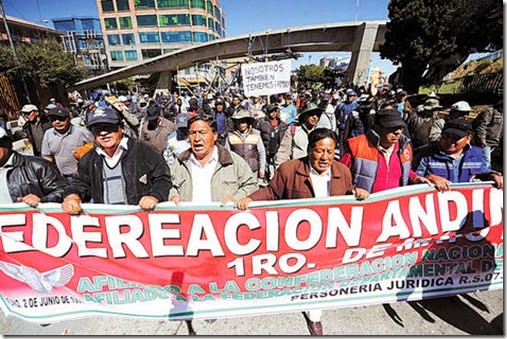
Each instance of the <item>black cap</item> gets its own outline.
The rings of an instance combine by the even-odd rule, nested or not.
[[[70,117],[70,113],[68,109],[60,107],[56,107],[49,110],[48,115],[49,116],[66,117]]]
[[[279,107],[275,104],[270,104],[266,106],[266,113],[268,113],[268,114],[276,110]]]
[[[379,125],[384,128],[389,128],[402,127],[406,126],[400,115],[399,111],[398,111],[394,109],[380,109],[375,115],[375,123]]]
[[[460,137],[461,138],[470,135],[472,132],[472,126],[467,120],[461,119],[455,119],[446,122],[443,128],[442,133],[447,133],[454,134]]]
[[[146,117],[148,121],[156,120],[161,114],[161,107],[157,105],[155,106],[149,106],[146,111]]]

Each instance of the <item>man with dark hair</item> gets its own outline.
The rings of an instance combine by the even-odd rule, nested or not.
[[[24,156],[12,150],[12,140],[4,129],[0,127],[0,203],[4,203],[23,202],[33,207],[37,206],[41,202],[62,202],[64,193],[67,186],[64,179],[60,174],[56,166],[43,158],[32,156]]]
[[[282,163],[278,168],[268,186],[260,189],[237,202],[237,207],[242,210],[247,209],[251,201],[293,199],[316,198],[353,194],[353,190],[351,174],[347,167],[335,160],[336,136],[334,132],[326,128],[318,128],[309,133],[307,156]],[[308,327],[312,335],[323,335],[323,327],[321,321],[321,310],[306,311],[305,317],[308,317]]]
[[[410,139],[403,134],[404,123],[397,109],[380,109],[375,115],[375,121],[373,127],[367,133],[348,140],[346,146],[345,151],[340,161],[350,168],[356,193],[361,192],[360,195],[377,192],[414,183],[430,183],[428,179],[419,176],[411,169],[412,155],[412,149],[410,143]]]
[[[437,144],[423,152],[414,163],[414,167],[417,174],[425,177],[431,181],[439,191],[449,191],[451,183],[468,182],[478,179],[483,180],[492,180],[497,188],[503,189],[503,176],[499,173],[493,171],[489,169],[482,155],[482,151],[479,147],[470,145],[472,138],[472,127],[470,123],[463,119],[457,119],[446,122],[442,131],[442,135]]]
[[[62,206],[64,211],[71,214],[77,214],[81,212],[81,202],[89,202],[92,198],[94,203],[139,205],[142,209],[152,209],[160,202],[166,201],[171,187],[170,172],[161,152],[145,142],[123,134],[123,124],[118,115],[113,109],[107,107],[96,109],[88,115],[87,125],[94,136],[97,145],[80,159],[78,166],[78,174],[71,183]]]
[[[36,157],[41,155],[42,143],[43,137],[45,132],[52,127],[51,123],[45,114],[39,111],[39,110],[36,106],[31,104],[28,104],[23,106],[20,112],[27,121],[23,126],[23,131],[26,135],[32,145],[33,149],[33,153]]]
[[[163,152],[167,139],[170,134],[176,130],[176,124],[162,116],[162,110],[160,106],[158,105],[148,107],[146,111],[146,116],[140,131],[139,135],[139,139],[148,142],[156,148],[161,152]]]
[[[273,175],[276,167],[275,163],[275,159],[283,137],[288,127],[288,126],[280,117],[280,107],[275,104],[269,104],[266,108],[266,116],[257,120],[256,121],[256,128],[260,131],[266,154],[266,181],[269,181]]]
[[[233,123],[231,117],[226,109],[225,101],[221,99],[217,99],[215,102],[215,106],[212,112],[212,119],[216,122],[217,128],[218,138],[217,142],[224,147],[228,133],[233,129]]]
[[[50,110],[48,113],[49,118],[52,123],[53,128],[49,129],[44,135],[41,154],[44,158],[50,161],[55,162],[60,172],[66,179],[67,183],[71,182],[73,177],[77,172],[77,161],[73,155],[74,150],[90,142],[93,142],[93,135],[85,127],[72,125],[70,119],[70,113],[66,108],[58,107]]]
[[[188,125],[189,140],[191,148],[179,154],[171,166],[171,170],[173,185],[171,189],[169,199],[177,204],[181,201],[188,201],[205,203],[214,202],[221,202],[222,206],[229,202],[235,202],[256,190],[258,186],[257,181],[246,161],[235,153],[229,151],[217,143],[217,134],[216,123],[204,116],[198,115],[189,120]]]

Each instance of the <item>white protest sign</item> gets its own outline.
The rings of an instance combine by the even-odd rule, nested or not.
[[[258,63],[243,64],[241,68],[241,72],[243,80],[243,86],[245,95],[249,97],[250,96],[269,95],[273,94],[289,92],[290,86],[291,60],[282,60],[278,61],[274,61]]]

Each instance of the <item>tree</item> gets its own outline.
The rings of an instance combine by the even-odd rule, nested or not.
[[[83,79],[86,73],[83,67],[76,65],[72,55],[65,52],[62,45],[57,41],[52,39],[50,40],[44,40],[39,43],[19,44],[15,47],[19,63],[16,65],[11,48],[4,46],[0,46],[0,71],[14,77],[18,74],[24,78],[30,88],[33,95],[33,88],[50,88],[67,87]],[[37,103],[39,98],[35,98]]]
[[[330,88],[336,85],[335,81],[337,74],[331,68],[310,64],[312,65],[301,65],[297,72],[297,82],[301,85],[307,88],[317,88],[322,86],[325,88]]]
[[[502,1],[498,0],[397,0],[391,0],[388,6],[389,18],[384,44],[380,46],[380,57],[389,59],[395,64],[401,64],[400,75],[402,86],[410,92],[417,93],[420,84],[436,83],[467,59],[470,53],[493,51],[503,47],[503,12]]]

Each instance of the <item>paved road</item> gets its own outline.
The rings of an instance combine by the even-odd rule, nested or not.
[[[471,293],[463,295],[408,303],[402,302],[386,305],[365,306],[323,311],[324,334],[331,335],[504,335],[503,312],[504,297],[502,289],[496,291]],[[3,314],[0,318],[1,335],[60,335],[65,332],[69,335],[188,335],[188,330],[185,322],[175,321],[171,322],[165,321],[136,320],[121,318],[91,318],[57,323],[44,327],[11,317],[7,318]],[[211,325],[203,320],[193,320],[193,327],[198,335],[309,335],[304,318],[301,313],[291,313],[273,315],[219,319]]]

